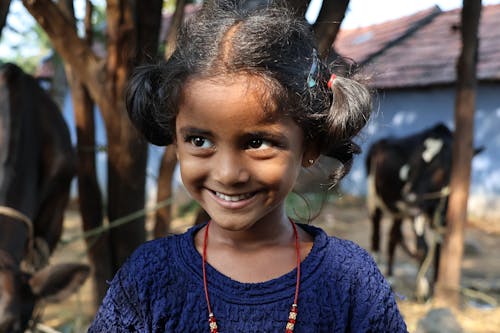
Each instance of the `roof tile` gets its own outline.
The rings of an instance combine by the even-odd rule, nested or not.
[[[334,46],[339,54],[347,56],[364,66],[364,71],[372,76],[372,85],[377,88],[406,88],[410,87],[449,84],[454,83],[456,76],[455,65],[459,55],[461,46],[460,23],[460,17],[461,9],[442,12],[436,6],[406,17],[367,27],[341,31]],[[495,22],[500,22],[500,5],[491,5],[482,7],[482,15],[480,23],[480,43],[478,69],[478,79],[488,81],[500,80],[500,30]],[[355,43],[368,35],[372,36],[361,43]]]

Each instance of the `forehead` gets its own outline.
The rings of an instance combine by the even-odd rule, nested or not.
[[[188,80],[183,89],[180,101],[178,118],[185,120],[190,119],[207,122],[219,121],[242,123],[270,123],[282,120],[284,118],[277,109],[276,104],[268,92],[267,86],[262,79],[254,76],[246,75],[228,75],[211,78],[192,78]]]

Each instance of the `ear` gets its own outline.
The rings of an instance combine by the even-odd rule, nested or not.
[[[305,148],[302,159],[302,166],[306,168],[311,167],[316,162],[320,155],[320,152],[319,145],[313,144],[308,144]]]
[[[29,280],[29,284],[33,293],[38,300],[42,299],[48,302],[58,302],[64,300],[81,287],[88,276],[90,271],[89,266],[81,264],[69,263],[49,266],[35,273]]]

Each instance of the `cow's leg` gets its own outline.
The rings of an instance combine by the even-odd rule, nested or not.
[[[371,245],[371,249],[374,255],[378,255],[380,251],[380,228],[382,213],[381,209],[377,207],[371,214],[372,230]]]
[[[400,218],[395,218],[391,227],[390,234],[389,233],[388,252],[387,274],[390,278],[393,274],[393,267],[395,252],[397,244],[401,242],[402,238],[401,226],[403,220]]]
[[[430,284],[427,275],[432,260],[433,260],[437,245],[434,232],[432,230],[429,235],[430,249],[425,237],[425,229],[429,220],[424,214],[417,216],[414,220],[414,228],[417,239],[417,247],[416,254],[419,264],[419,269],[416,281],[416,289],[415,293],[418,300],[423,301],[430,295]]]
[[[435,284],[437,282],[439,269],[440,257],[441,246],[441,242],[437,242],[436,245],[436,247],[434,255],[434,263],[433,282]]]
[[[428,221],[424,215],[420,215],[415,217],[413,221],[413,227],[415,232],[416,238],[416,251],[415,256],[419,263],[421,265],[425,258],[428,252],[428,246],[425,237],[425,230],[427,222]]]

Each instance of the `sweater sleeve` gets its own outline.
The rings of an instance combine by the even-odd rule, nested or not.
[[[351,293],[353,300],[351,311],[350,332],[392,332],[390,333],[408,332],[406,325],[398,309],[393,292],[372,258],[365,250],[361,250],[361,259],[358,265],[353,265],[351,287],[352,285]]]
[[[138,288],[135,280],[134,267],[138,264],[133,255],[119,270],[111,282],[106,295],[97,313],[95,318],[87,333],[110,332],[146,332],[142,324],[141,313],[138,298]]]

